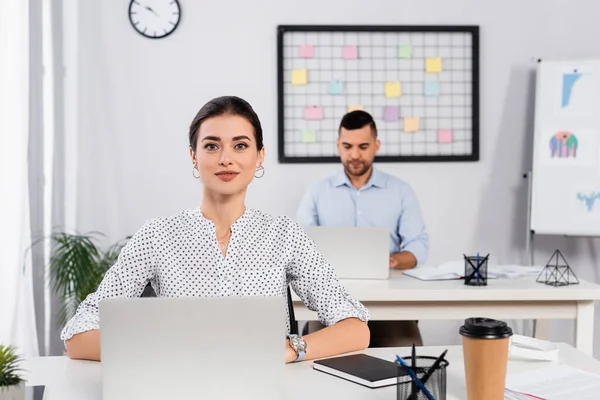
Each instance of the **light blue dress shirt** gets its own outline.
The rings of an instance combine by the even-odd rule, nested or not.
[[[305,194],[298,209],[297,216],[298,222],[305,227],[312,226],[365,226],[388,227],[390,232],[390,254],[402,251],[410,251],[415,257],[419,266],[425,263],[428,257],[429,247],[429,238],[415,193],[407,183],[391,175],[373,168],[371,176],[367,183],[359,189],[354,188],[345,172],[341,171],[314,184]]]

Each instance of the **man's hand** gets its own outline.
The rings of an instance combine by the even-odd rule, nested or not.
[[[414,267],[417,263],[415,256],[411,252],[407,251],[402,251],[402,252],[391,254],[389,259],[390,269],[406,270]]]

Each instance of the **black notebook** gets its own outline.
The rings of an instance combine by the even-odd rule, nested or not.
[[[393,362],[363,354],[358,354],[313,361],[313,369],[348,380],[370,388],[377,388],[387,386],[396,385],[398,376],[406,374],[405,370],[397,365]]]

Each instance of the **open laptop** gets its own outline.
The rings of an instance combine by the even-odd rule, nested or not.
[[[286,304],[284,297],[231,297],[209,298],[188,297],[184,298],[113,298],[104,300],[99,304],[103,400],[107,400],[222,399],[280,400],[284,397],[285,333]]]
[[[322,253],[341,279],[389,279],[390,234],[388,228],[371,227],[348,227],[314,226],[306,229],[308,235],[315,243],[318,250]]]

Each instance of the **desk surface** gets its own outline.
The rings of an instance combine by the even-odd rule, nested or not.
[[[41,357],[26,360],[24,367],[27,371],[28,385],[46,385],[45,400],[101,400],[101,364],[96,362],[76,361],[63,357]],[[293,400],[336,398],[347,400],[369,399],[374,400],[388,400],[395,399],[394,387],[369,389],[353,383],[313,370],[311,360],[296,364],[286,365],[287,389],[286,399]],[[465,390],[462,351],[460,346],[450,346],[448,347],[420,347],[418,353],[422,355],[439,355],[445,348],[449,349],[447,356],[449,362],[448,377],[448,400],[466,399]],[[559,363],[566,364],[600,374],[600,362],[584,354],[565,344],[560,343]],[[410,353],[408,348],[380,348],[378,349],[367,349],[366,353],[381,358],[393,360],[396,354],[403,356]],[[516,361],[510,360],[509,365],[509,374],[552,364],[550,362]]]
[[[392,271],[389,280],[376,280],[342,279],[341,283],[353,297],[363,302],[386,302],[409,301],[413,302],[450,301],[545,301],[568,300],[572,301],[585,300],[600,300],[600,285],[580,280],[579,284],[560,287],[555,287],[536,282],[536,278],[532,277],[513,279],[489,279],[486,287],[465,286],[462,280],[430,281],[422,281],[403,274],[399,271]],[[298,302],[301,300],[293,293],[293,300]]]

